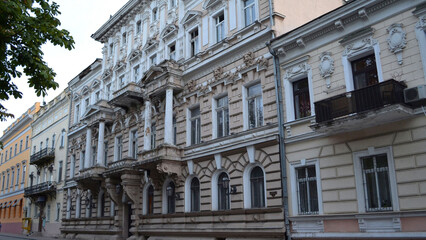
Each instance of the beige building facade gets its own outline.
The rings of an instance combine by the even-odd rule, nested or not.
[[[425,26],[426,8],[423,1],[353,1],[272,41],[272,48],[279,60],[280,81],[282,85],[285,139],[285,155],[287,160],[288,188],[292,193],[289,199],[289,218],[292,239],[389,239],[426,239],[426,183],[424,178],[426,154],[426,148],[425,86],[426,47]]]
[[[40,108],[40,110],[34,117],[34,121],[32,124],[31,150],[30,165],[28,179],[28,184],[25,190],[27,218],[31,218],[31,228],[32,236],[47,236],[51,237],[60,235],[59,227],[61,223],[63,207],[63,188],[64,183],[65,167],[67,156],[67,145],[68,121],[70,102],[68,89],[66,89],[51,101]]]
[[[72,95],[70,118],[69,145],[64,202],[66,206],[61,231],[63,237],[89,239],[207,239],[284,239],[286,232],[283,203],[287,200],[282,191],[282,178],[275,90],[274,63],[265,43],[275,36],[292,29],[341,5],[343,1],[328,1],[324,6],[318,1],[308,1],[318,10],[288,17],[284,16],[304,11],[306,7],[293,1],[240,0],[220,1],[144,1],[131,0],[124,6],[91,37],[104,44],[102,60],[97,60],[68,84]]]

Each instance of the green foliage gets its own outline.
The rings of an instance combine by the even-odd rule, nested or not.
[[[38,96],[45,96],[48,89],[56,89],[59,85],[54,81],[55,73],[43,60],[43,53],[40,47],[48,41],[54,45],[58,45],[69,50],[74,49],[74,41],[70,34],[67,30],[59,29],[60,22],[55,16],[61,13],[58,11],[59,5],[48,0],[0,0],[0,121],[4,121],[9,117],[13,117],[4,107],[1,102],[7,100],[12,96],[15,98],[22,98],[22,94],[12,80],[16,80],[21,77],[23,73],[28,77],[28,85],[33,88]]]

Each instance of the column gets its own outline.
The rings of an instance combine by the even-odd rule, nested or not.
[[[164,134],[164,142],[167,144],[173,145],[173,89],[169,87],[166,91],[166,96],[165,115],[165,121],[164,125],[165,129]]]
[[[92,131],[90,127],[87,127],[86,138],[85,156],[84,164],[84,168],[88,168],[90,167],[91,149],[91,145]]]
[[[148,100],[146,101],[145,102],[145,125],[144,130],[145,128],[144,139],[144,150],[150,150],[151,148],[151,104],[149,100]]]
[[[103,160],[105,156],[104,155],[104,136],[105,126],[105,122],[101,121],[100,121],[99,125],[97,149],[97,165],[102,166],[104,165],[104,161]]]

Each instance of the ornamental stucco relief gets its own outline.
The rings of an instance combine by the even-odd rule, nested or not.
[[[331,84],[331,76],[334,72],[334,61],[332,57],[330,52],[323,52],[320,56],[320,62],[319,66],[320,74],[326,81],[326,84],[327,88],[330,88]]]
[[[389,50],[397,56],[397,60],[400,65],[403,64],[402,54],[402,50],[406,47],[407,42],[406,41],[406,34],[404,30],[402,28],[402,24],[398,23],[395,23],[390,26],[387,30],[389,34],[387,40],[389,48]]]

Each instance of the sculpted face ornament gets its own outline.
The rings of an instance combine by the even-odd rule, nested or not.
[[[334,61],[331,56],[331,53],[329,52],[325,52],[320,55],[320,61],[319,68],[321,76],[326,80],[326,84],[327,88],[330,88],[331,86],[331,76],[334,72]]]

